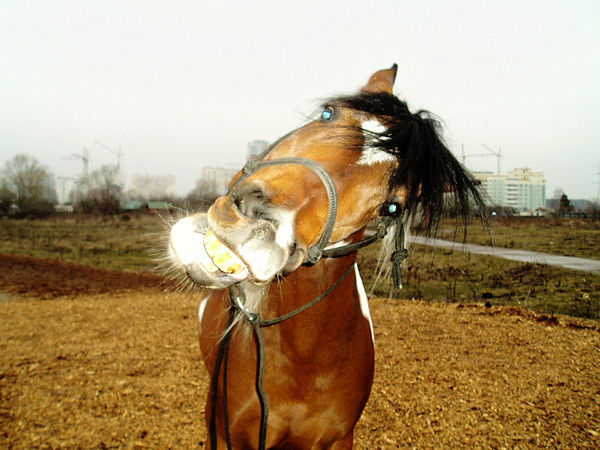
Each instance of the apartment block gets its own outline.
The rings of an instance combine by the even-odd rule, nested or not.
[[[490,172],[473,172],[474,176],[481,181],[483,187],[487,195],[488,204],[495,206],[511,207],[519,211],[528,211],[532,212],[540,208],[545,207],[546,199],[546,181],[542,172],[534,172],[529,168],[516,168],[506,174],[494,174]]]

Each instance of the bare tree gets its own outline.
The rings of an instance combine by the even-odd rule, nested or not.
[[[555,199],[559,200],[565,193],[564,189],[560,187],[557,187],[554,191],[553,199]]]
[[[208,181],[202,178],[198,180],[197,179],[195,188],[186,196],[185,202],[187,207],[193,209],[205,209],[215,201],[218,196],[215,192],[214,186]]]
[[[39,164],[36,158],[28,155],[19,154],[7,162],[2,172],[2,188],[4,192],[11,193],[14,197],[14,202],[19,208],[22,214],[30,214],[37,215],[38,213],[45,214],[52,210],[52,206],[49,199],[56,198],[56,193],[48,193],[48,186],[49,173],[45,167]]]
[[[588,209],[587,212],[589,216],[593,221],[597,221],[600,220],[600,202],[597,200],[591,204]]]
[[[16,196],[7,186],[5,180],[0,180],[0,217],[8,215],[13,212],[12,211],[15,204]]]
[[[120,173],[118,167],[113,165],[106,165],[91,173],[89,180],[89,189],[87,193],[80,201],[79,207],[85,212],[98,212],[104,214],[114,214],[119,212],[121,208],[122,188],[119,182]]]

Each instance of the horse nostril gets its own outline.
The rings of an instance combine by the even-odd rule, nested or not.
[[[244,204],[243,199],[238,197],[235,193],[232,193],[230,197],[232,205],[241,212],[245,215],[244,210]]]
[[[242,197],[237,196],[231,200],[235,206],[240,212],[243,215],[249,218],[256,219],[260,219],[264,208],[265,201],[260,196],[254,195],[247,195]]]
[[[269,202],[262,185],[263,184],[249,183],[247,184],[243,184],[231,194],[231,200],[233,205],[239,210],[242,215],[252,219],[261,219],[268,220],[268,214],[267,214]]]

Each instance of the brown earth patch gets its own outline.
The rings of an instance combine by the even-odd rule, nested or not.
[[[136,273],[112,270],[56,260],[44,259],[18,255],[0,254],[0,291],[32,296],[42,299],[49,299],[66,296],[112,293],[144,288],[156,288],[164,284],[164,279],[156,275],[145,273]]]
[[[111,271],[30,258],[0,257],[0,290],[12,292],[11,301],[0,302],[0,448],[201,448],[207,440],[203,414],[209,380],[198,355],[196,314],[199,298],[191,294],[162,294],[159,277]],[[600,444],[600,333],[595,323],[537,314],[522,309],[438,304],[377,298],[371,301],[376,336],[377,370],[371,398],[356,431],[356,449],[420,448],[598,448]]]

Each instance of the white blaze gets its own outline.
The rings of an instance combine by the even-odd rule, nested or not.
[[[370,325],[371,332],[373,344],[375,339],[374,334],[373,324],[371,316],[370,311],[367,294],[363,284],[357,264],[355,264],[355,274],[360,303],[361,310],[364,316],[368,321]]]
[[[198,322],[199,329],[200,334],[202,330],[202,321],[205,309],[209,299],[211,295],[210,294],[204,298],[201,302],[199,306],[198,316],[199,324]]]
[[[387,129],[382,123],[374,119],[370,119],[362,122],[361,127],[363,130],[365,141],[361,156],[357,162],[360,165],[373,165],[379,163],[393,162],[397,159],[392,155],[375,147],[373,144],[376,137],[373,135],[384,133]]]

